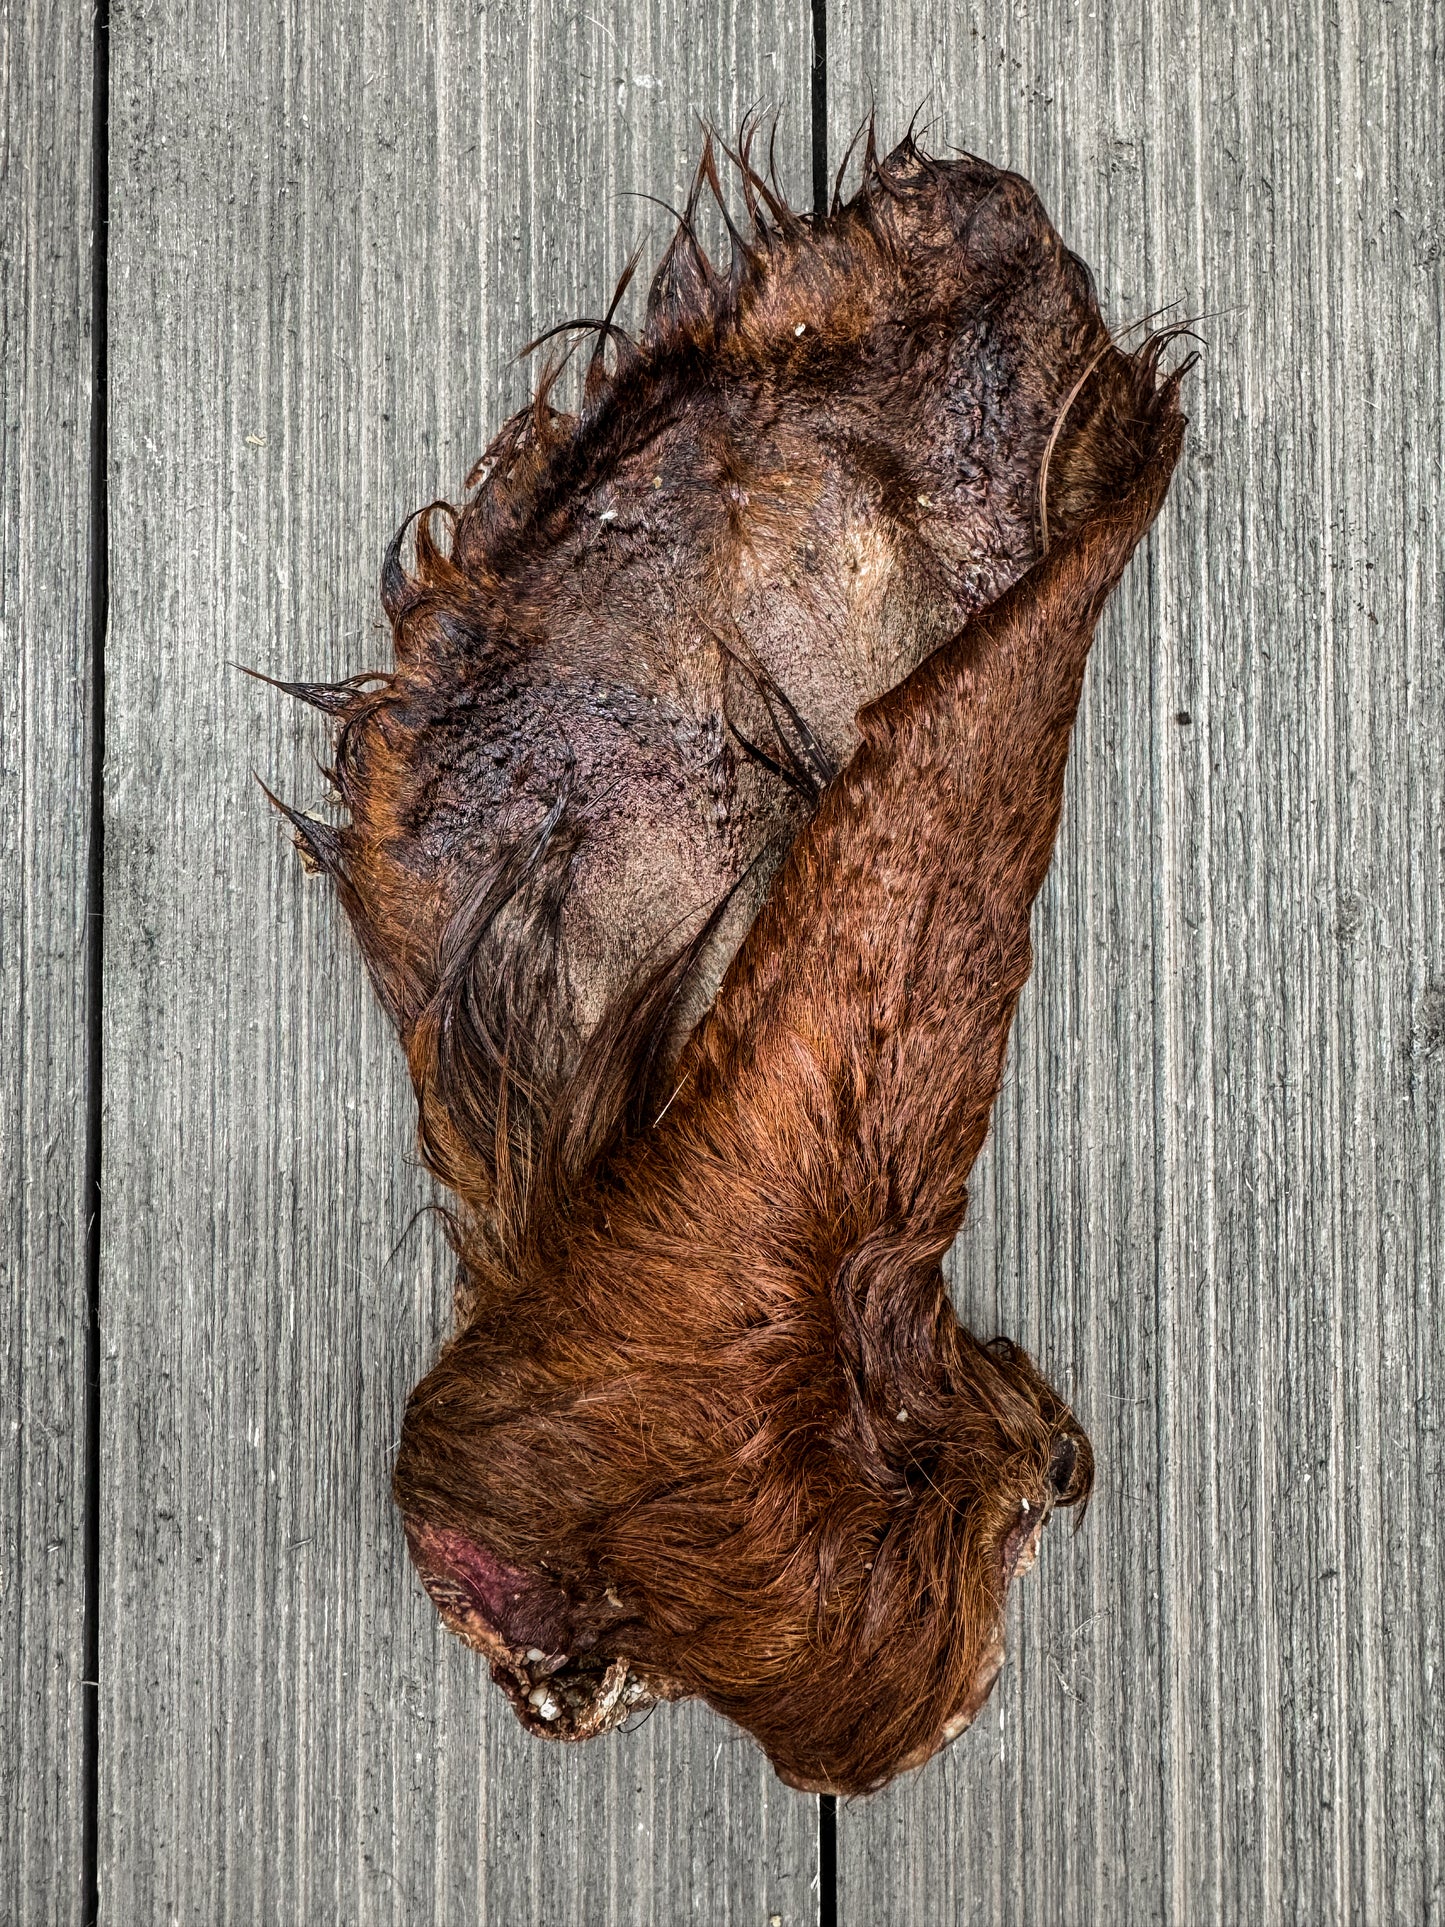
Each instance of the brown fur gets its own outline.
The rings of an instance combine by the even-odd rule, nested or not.
[[[1030,957],[1027,918],[1055,842],[1067,746],[1097,614],[1161,503],[1179,449],[1178,374],[1158,382],[1159,336],[1129,357],[1104,330],[1086,270],[1063,248],[1026,183],[977,161],[867,152],[860,192],[819,223],[797,217],[750,165],[746,136],[736,160],[753,223],[724,280],[693,238],[698,191],[718,185],[710,143],[635,344],[603,320],[580,418],[551,411],[554,374],[496,440],[443,549],[425,511],[408,571],[398,537],[383,578],[397,667],[332,689],[289,685],[340,718],[334,780],[352,820],[336,830],[293,816],[304,853],[331,872],[408,1054],[427,1162],[454,1193],[460,1329],[409,1403],[394,1484],[415,1561],[447,1622],[481,1651],[533,1731],[585,1738],[653,1698],[699,1695],[753,1733],[793,1784],[859,1792],[926,1757],[977,1712],[999,1666],[1005,1590],[1053,1505],[1086,1497],[1093,1465],[1084,1435],[1021,1350],[972,1338],[950,1309],[940,1263],[960,1224]]]

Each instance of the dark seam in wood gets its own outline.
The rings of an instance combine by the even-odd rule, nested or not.
[[[89,620],[90,624],[90,730],[85,977],[86,1044],[84,1441],[82,1771],[82,1918],[90,1925],[99,1919],[99,1831],[100,1472],[100,1238],[102,1127],[102,1066],[105,654],[108,605],[108,422],[109,0],[98,0],[93,31],[90,490]]]
[[[827,215],[830,197],[827,142],[827,19],[826,0],[811,0],[812,59],[810,76],[811,84],[812,186],[815,217],[821,219]]]
[[[837,1795],[821,1795],[818,1800],[819,1814],[818,1852],[819,1856],[819,1902],[818,1915],[819,1927],[838,1927],[839,1911],[837,1835]]]

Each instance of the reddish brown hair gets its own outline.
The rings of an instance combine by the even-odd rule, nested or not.
[[[1159,336],[1126,355],[1102,327],[1087,271],[1065,250],[1026,183],[978,162],[867,150],[859,193],[818,223],[796,215],[751,164],[746,135],[734,157],[753,224],[721,276],[695,236],[699,191],[720,188],[710,143],[635,343],[605,315],[579,417],[554,412],[555,370],[493,445],[443,547],[423,513],[408,568],[399,537],[384,572],[397,667],[335,687],[289,686],[340,718],[334,777],[352,820],[336,830],[293,815],[303,851],[332,874],[409,1057],[427,1162],[454,1194],[460,1328],[409,1402],[394,1484],[415,1561],[447,1622],[479,1649],[533,1731],[585,1738],[651,1698],[699,1695],[754,1734],[794,1784],[859,1792],[925,1757],[976,1713],[999,1666],[1004,1595],[1052,1507],[1088,1495],[1092,1455],[1068,1409],[1014,1344],[979,1342],[956,1321],[942,1281],[1030,960],[1027,917],[1054,845],[1069,735],[1097,614],[1162,501],[1181,441],[1177,375],[1158,380]]]

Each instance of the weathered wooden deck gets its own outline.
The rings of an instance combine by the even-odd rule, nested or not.
[[[1440,0],[1116,4],[758,0],[702,10],[667,0],[113,0],[108,31],[62,0],[14,0],[2,13],[0,841],[4,1477],[0,1490],[0,1919],[124,1923],[847,1923],[847,1927],[1445,1922],[1445,1461],[1445,639],[1441,526],[1445,283],[1445,8]],[[701,113],[728,128],[756,100],[778,105],[784,175],[809,203],[815,139],[835,161],[872,100],[886,135],[908,121],[1029,173],[1121,323],[1170,302],[1208,317],[1179,481],[1100,638],[1009,1079],[956,1267],[965,1316],[1023,1339],[1069,1389],[1097,1444],[1099,1495],[1078,1537],[1057,1528],[1013,1608],[1011,1665],[978,1729],[912,1781],[834,1814],[782,1788],[739,1735],[693,1706],[575,1751],[530,1742],[417,1591],[386,1495],[399,1408],[449,1320],[449,1275],[412,1166],[410,1094],[327,890],[305,883],[250,777],[256,768],[303,805],[320,796],[317,727],[227,667],[342,675],[384,654],[374,590],[382,544],[405,511],[461,482],[527,376],[509,358],[542,325],[596,307],[636,237],[684,190]]]

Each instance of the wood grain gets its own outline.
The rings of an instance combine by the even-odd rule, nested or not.
[[[409,1572],[387,1490],[399,1412],[450,1321],[450,1273],[411,1154],[414,1105],[329,891],[306,879],[250,777],[253,767],[302,808],[322,803],[322,728],[228,666],[326,677],[386,660],[375,594],[383,545],[404,514],[436,495],[459,495],[468,468],[529,378],[509,360],[538,327],[598,310],[636,235],[666,223],[630,190],[679,199],[698,144],[695,109],[731,125],[754,98],[784,107],[782,157],[800,193],[806,180],[807,7],[749,2],[708,19],[672,5],[317,4],[315,0],[120,0],[112,27],[113,590],[107,776],[102,1893],[114,1921],[762,1922],[816,1917],[815,1804],[782,1790],[752,1746],[698,1709],[662,1709],[637,1731],[565,1751],[523,1737],[474,1658],[445,1634]]]
[[[1037,965],[955,1277],[964,1317],[1028,1343],[1075,1398],[1099,1452],[1098,1498],[1077,1539],[1059,1528],[1012,1610],[1012,1662],[977,1730],[913,1781],[839,1815],[842,1922],[939,1923],[1425,1922],[1445,1918],[1440,1384],[1445,1377],[1445,1129],[1445,652],[1442,648],[1442,8],[1432,5],[1082,8],[1051,0],[1016,8],[833,0],[829,13],[833,157],[876,98],[886,140],[923,101],[931,146],[949,140],[1025,172],[1096,275],[1111,319],[1204,313],[1205,363],[1190,381],[1194,425],[1171,501],[1103,627],[1076,744],[1064,834],[1036,923]]]
[[[0,1319],[0,1922],[79,1922],[83,1916],[85,1628],[87,1035],[86,930],[90,770],[90,636],[92,28],[88,12],[39,1],[24,11],[0,10]]]

